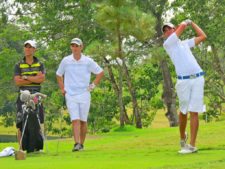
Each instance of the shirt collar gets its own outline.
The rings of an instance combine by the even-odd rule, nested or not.
[[[33,56],[33,63],[37,63],[39,61],[37,57]],[[23,62],[24,63],[26,63],[26,57],[24,55]]]
[[[82,61],[84,57],[83,56],[85,55],[81,54],[81,58],[78,60],[74,59],[73,54],[71,54],[71,60],[77,62],[78,62]]]

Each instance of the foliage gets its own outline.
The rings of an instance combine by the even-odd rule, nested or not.
[[[108,84],[104,82],[103,83],[104,88],[100,89],[96,89],[96,90],[92,92],[92,102],[89,116],[88,121],[90,128],[91,132],[106,132],[110,130],[115,124],[115,121],[113,120],[118,112],[118,110],[116,98],[115,96],[110,89],[109,82]]]
[[[0,115],[5,117],[3,118],[4,122],[4,126],[8,126],[13,125],[13,124],[15,117],[15,104],[17,96],[17,90],[14,85],[13,81],[12,81],[14,73],[14,66],[23,55],[21,46],[22,46],[24,38],[30,34],[26,31],[22,31],[18,26],[12,24],[8,24],[6,23],[1,27],[0,32],[0,69],[0,93],[1,91],[0,98]],[[1,20],[0,23],[2,23]]]
[[[16,0],[11,4],[4,1],[0,8],[0,113],[4,126],[12,126],[15,118],[15,103],[17,96],[17,89],[13,81],[14,66],[23,56],[23,42],[28,39],[36,39],[38,43],[38,49],[36,55],[45,65],[47,71],[45,83],[42,86],[42,92],[49,95],[45,102],[46,121],[47,131],[57,134],[64,135],[72,135],[69,127],[70,121],[68,114],[62,108],[63,98],[59,92],[55,77],[55,72],[62,58],[70,53],[69,43],[72,38],[79,37],[83,40],[85,47],[84,53],[86,53],[92,57],[105,69],[105,77],[97,89],[92,94],[92,105],[89,118],[89,125],[92,132],[108,131],[116,125],[119,119],[119,108],[117,95],[112,86],[112,81],[107,70],[107,64],[111,66],[113,74],[118,84],[120,75],[122,75],[123,103],[128,113],[132,108],[132,99],[127,82],[127,75],[121,72],[121,65],[117,57],[124,58],[133,87],[136,93],[137,102],[141,112],[142,121],[144,126],[149,126],[154,118],[156,109],[160,109],[164,106],[161,98],[162,92],[160,84],[162,81],[162,76],[157,65],[162,59],[165,59],[165,51],[159,45],[162,41],[153,42],[153,36],[160,36],[160,26],[163,19],[161,14],[165,15],[168,10],[174,11],[174,16],[171,20],[176,24],[180,23],[183,19],[189,18],[196,22],[206,33],[208,37],[207,41],[194,50],[194,54],[202,67],[206,72],[205,94],[207,107],[207,115],[208,121],[215,119],[220,119],[219,116],[224,113],[225,91],[225,80],[223,80],[225,70],[225,66],[224,48],[225,40],[223,31],[225,26],[224,14],[225,6],[224,1],[218,0],[200,1],[188,0],[190,1],[179,0],[175,1],[169,6],[168,2],[164,0],[155,1],[145,0],[140,1],[122,0],[112,0],[104,1],[100,0],[90,1],[89,0],[45,1]],[[182,38],[186,38],[194,35],[192,30],[188,29]],[[169,61],[172,76],[175,77],[175,70]],[[133,120],[133,115],[129,114],[129,119]],[[119,44],[123,50],[119,52]],[[108,59],[109,63],[105,62],[104,58]],[[117,40],[120,35],[120,41]]]
[[[142,41],[150,38],[154,32],[153,26],[155,25],[155,21],[154,17],[150,14],[145,13],[139,10],[137,6],[131,1],[127,0],[122,1],[118,0],[112,1],[114,0],[111,0],[106,3],[101,3],[103,4],[98,5],[98,12],[95,17],[97,21],[101,26],[107,30],[109,30],[111,35],[119,31],[121,32],[121,36],[124,37],[132,36]]]

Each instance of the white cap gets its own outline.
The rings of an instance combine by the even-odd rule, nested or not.
[[[71,44],[83,45],[83,43],[81,39],[77,38],[73,38],[71,41]]]
[[[175,26],[171,23],[164,23],[162,27],[162,33],[164,29],[166,26],[167,26],[171,28],[175,28]]]
[[[33,40],[26,40],[28,41],[24,42],[24,45],[29,44],[33,47],[36,48],[36,42]]]

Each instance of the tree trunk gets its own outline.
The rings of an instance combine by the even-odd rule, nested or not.
[[[116,27],[117,33],[118,47],[117,56],[118,58],[122,58],[122,39],[120,29],[120,20],[121,19],[117,18],[117,23]],[[122,84],[122,70],[121,66],[118,62],[117,60],[116,60],[119,67],[119,95],[118,99],[119,98],[120,105],[121,107],[123,104],[123,109],[125,110],[125,105],[124,107],[123,101],[123,97],[122,99],[123,94],[122,93],[123,89]],[[128,118],[127,114],[125,114],[125,111],[122,111],[121,110],[120,119],[120,123],[121,127],[124,126],[124,122],[126,118]],[[122,107],[121,108],[122,110]]]
[[[122,96],[122,92],[121,87],[118,87],[118,86],[115,79],[111,66],[109,65],[109,61],[105,58],[104,58],[109,75],[111,84],[112,84],[114,91],[118,99],[119,108],[120,112],[120,125],[121,127],[124,126],[124,121],[126,124],[130,124],[130,122],[126,111],[125,106],[123,102]]]
[[[167,113],[165,114],[169,121],[170,127],[178,126],[178,119],[176,109],[176,95],[174,89],[173,82],[172,84],[171,74],[170,74],[166,60],[165,61],[164,59],[160,61],[160,66],[162,71],[163,77],[163,96],[162,96],[164,103],[167,107]]]
[[[122,68],[120,72],[119,72],[121,76],[122,79],[122,71],[123,73],[122,69],[123,69],[125,74],[129,89],[132,99],[133,107],[133,111],[135,116],[136,122],[136,127],[138,128],[142,128],[142,126],[140,114],[138,110],[138,106],[134,90],[133,91],[132,86],[129,74],[124,60],[126,59],[123,58],[122,49],[122,38],[120,28],[120,20],[121,19],[117,18],[117,25],[116,25],[118,45],[117,57],[121,59],[123,63],[122,64]],[[122,91],[122,88],[121,89]]]
[[[171,75],[169,71],[168,65],[165,59],[162,59],[160,62],[160,67],[162,71],[163,79],[163,93],[162,97],[165,105],[166,105],[167,109],[167,111],[165,114],[165,115],[168,119],[170,126],[171,127],[178,126],[178,118],[176,108],[176,95],[172,81]],[[159,12],[159,13],[154,10],[155,11],[154,14],[156,16],[157,20],[156,28],[157,32],[157,37],[161,37],[162,35],[161,29],[162,17],[162,13]],[[166,1],[163,1],[161,5],[164,6],[165,6]],[[163,42],[161,38],[161,41],[159,41],[161,47]]]
[[[213,66],[220,76],[225,86],[225,72],[221,66],[221,62],[219,58],[217,50],[214,46],[213,44],[212,46],[213,58],[214,62]]]
[[[133,87],[131,80],[131,78],[126,65],[125,60],[126,59],[122,58],[123,64],[122,62],[124,72],[125,74],[126,79],[128,87],[132,100],[133,110],[133,114],[135,118],[136,122],[135,120],[136,126],[138,128],[142,128],[142,124],[141,117],[137,101],[136,96],[136,92],[134,88]]]

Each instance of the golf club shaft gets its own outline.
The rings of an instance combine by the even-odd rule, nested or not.
[[[27,114],[25,122],[23,129],[22,134],[20,141],[20,150],[22,150],[22,141],[24,134],[27,122],[28,118],[28,114]]]

